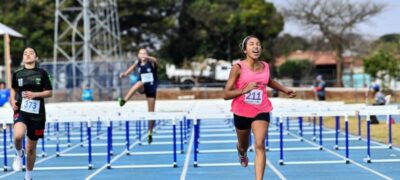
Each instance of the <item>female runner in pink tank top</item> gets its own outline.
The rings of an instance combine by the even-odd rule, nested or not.
[[[259,60],[261,53],[261,45],[259,39],[254,36],[247,36],[242,42],[241,47],[246,57],[246,58],[238,63],[233,65],[227,82],[224,91],[224,99],[226,100],[233,99],[231,109],[234,115],[234,120],[238,141],[237,146],[240,162],[243,167],[247,167],[248,163],[247,152],[249,145],[249,141],[251,130],[253,130],[256,155],[254,160],[255,166],[255,175],[257,180],[263,179],[266,162],[265,140],[268,129],[270,118],[269,112],[272,110],[272,105],[268,98],[266,88],[268,86],[286,94],[291,98],[296,96],[296,92],[281,85],[270,77],[269,66],[266,62]]]

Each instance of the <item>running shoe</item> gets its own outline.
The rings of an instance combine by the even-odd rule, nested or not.
[[[248,165],[248,158],[246,152],[245,155],[240,155],[239,153],[239,160],[242,167],[247,167]]]
[[[23,167],[22,160],[24,158],[24,154],[25,154],[24,150],[22,150],[22,155],[20,156],[19,157],[16,153],[13,163],[13,170],[16,171],[21,171]]]
[[[242,167],[247,167],[248,165],[248,159],[246,151],[243,155],[242,155],[239,150],[240,149],[236,149],[238,150],[238,153],[239,161]]]
[[[148,137],[148,144],[151,144],[153,140],[152,135],[153,134],[149,134]]]
[[[127,102],[124,100],[123,100],[120,96],[118,99],[118,100],[120,107],[125,106],[123,105]]]

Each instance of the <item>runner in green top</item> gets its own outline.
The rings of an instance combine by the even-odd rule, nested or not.
[[[24,49],[23,58],[23,67],[13,73],[12,80],[11,96],[10,100],[14,111],[14,143],[16,151],[16,156],[13,163],[13,169],[16,171],[22,171],[22,160],[24,156],[24,152],[22,148],[22,141],[26,132],[28,138],[26,146],[27,156],[27,167],[25,177],[25,179],[32,179],[31,174],[36,158],[36,150],[37,140],[43,137],[46,119],[45,110],[44,98],[51,97],[52,95],[52,87],[48,73],[44,70],[38,67],[38,57],[36,51],[32,48],[29,47]]]

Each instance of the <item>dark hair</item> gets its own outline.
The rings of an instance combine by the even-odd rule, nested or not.
[[[0,80],[0,85],[4,85],[5,87],[6,83],[2,81],[1,81]]]
[[[39,56],[36,49],[32,47],[28,46],[24,48],[24,52],[26,49],[32,49],[34,52],[37,59],[35,61],[35,67],[39,67],[40,65],[40,63],[38,59],[39,59]]]
[[[243,39],[241,44],[239,46],[243,52],[245,50],[247,43],[250,38],[254,38],[258,39],[259,38],[253,35],[248,35],[250,36],[247,36]]]
[[[32,49],[35,53],[35,54],[38,59],[39,56],[36,49],[32,47],[28,46],[29,47],[25,47],[24,50],[25,51],[27,49]]]

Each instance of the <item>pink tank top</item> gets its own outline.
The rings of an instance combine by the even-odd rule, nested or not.
[[[248,83],[252,82],[256,82],[259,84],[257,88],[245,94],[239,96],[233,99],[231,107],[231,112],[239,116],[247,117],[252,118],[256,116],[260,113],[270,112],[272,109],[272,104],[268,98],[266,89],[269,82],[270,75],[269,66],[267,63],[263,62],[264,68],[262,72],[255,72],[251,71],[247,65],[243,61],[237,62],[240,66],[240,75],[236,81],[235,85],[235,89],[241,89],[245,88]]]

